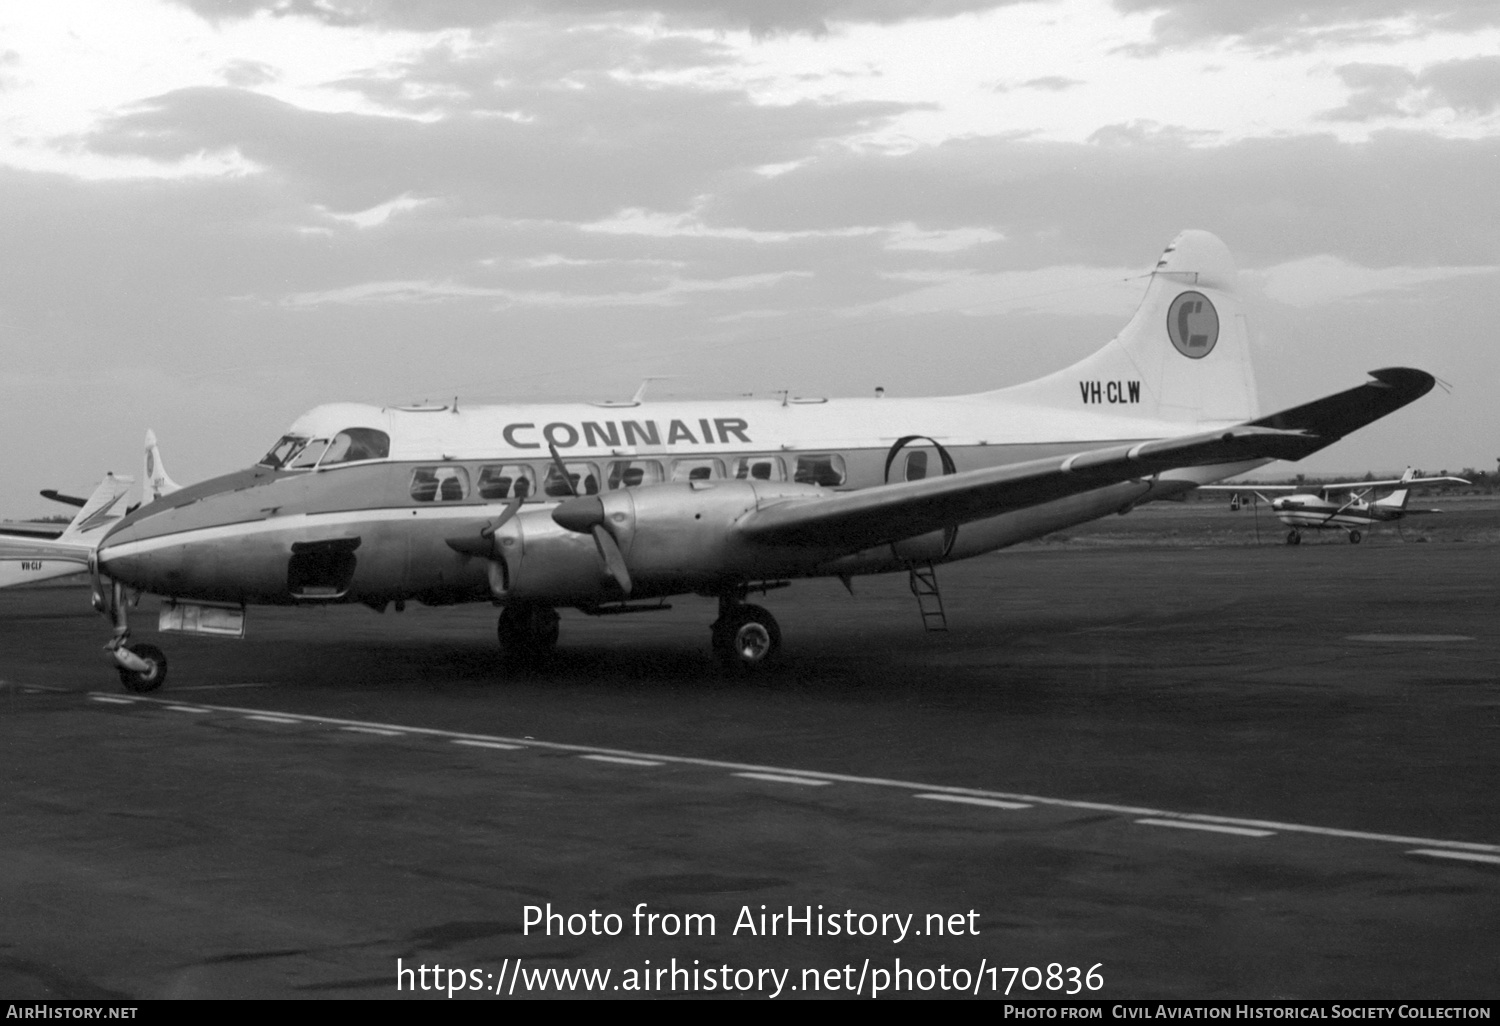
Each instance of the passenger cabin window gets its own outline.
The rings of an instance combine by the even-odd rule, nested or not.
[[[663,480],[663,468],[659,462],[652,460],[637,460],[633,461],[614,461],[609,464],[606,477],[606,485],[608,490],[633,487],[658,483]]]
[[[370,428],[353,427],[344,429],[335,435],[323,455],[319,465],[324,467],[337,464],[386,458],[389,454],[390,444],[388,435],[382,431]]]
[[[705,480],[725,477],[722,462],[714,458],[688,458],[672,461],[671,478],[672,482]]]
[[[733,477],[738,480],[755,480],[782,481],[786,480],[784,465],[779,457],[771,456],[750,456],[737,458],[734,462]]]
[[[493,465],[480,468],[477,486],[479,497],[488,500],[525,499],[537,493],[534,472],[528,465]]]
[[[556,464],[549,464],[543,486],[543,490],[548,497],[562,498],[577,495],[594,495],[600,491],[598,467],[591,463],[570,462],[563,464],[563,469],[561,473]]]
[[[927,475],[928,461],[928,455],[926,451],[917,450],[908,452],[905,465],[905,480],[912,481],[924,479]]]
[[[843,457],[837,454],[797,456],[793,480],[798,483],[816,484],[825,487],[834,487],[842,485],[846,479],[846,472]]]
[[[469,492],[469,474],[462,466],[417,467],[413,472],[410,490],[411,498],[418,502],[453,502],[465,500]]]

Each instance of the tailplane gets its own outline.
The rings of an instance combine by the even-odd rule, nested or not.
[[[1238,272],[1226,247],[1216,236],[1198,229],[1181,232],[1165,251],[1153,271],[1143,300],[1126,327],[1102,349],[1071,367],[1038,380],[987,394],[1015,402],[1105,413],[1118,416],[1190,424],[1250,421],[1259,415],[1258,398],[1250,356],[1246,324],[1238,294]]]

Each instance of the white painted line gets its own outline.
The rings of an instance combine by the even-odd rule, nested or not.
[[[1362,634],[1346,636],[1346,640],[1379,643],[1387,642],[1436,643],[1471,641],[1476,640],[1471,636],[1454,635],[1396,634]]]
[[[281,724],[295,724],[305,722],[301,719],[281,716],[258,714],[252,714],[245,717],[247,719],[262,722]]]
[[[349,720],[320,716],[277,715],[273,722],[303,722],[325,726],[364,726],[397,729],[409,734],[488,746],[506,746],[578,754],[594,753],[655,760],[666,764],[695,766],[750,775],[761,774],[778,781],[785,779],[804,784],[843,783],[1027,803],[1042,806],[1138,817],[1172,817],[1172,823],[1195,823],[1352,840],[1368,841],[1500,855],[1500,844],[1459,841],[1199,813],[1191,813],[1091,801],[819,771],[795,770],[803,776],[788,777],[784,768],[700,758],[543,741],[530,738],[510,738],[433,728]],[[168,700],[148,697],[124,698],[88,693],[93,700],[170,705]],[[264,715],[261,709],[208,705],[211,711],[244,715]]]
[[[1434,849],[1417,849],[1406,852],[1407,854],[1479,862],[1500,865],[1500,855],[1489,855],[1476,853]]]
[[[1269,830],[1191,822],[1174,819],[1143,818],[1135,820],[1137,824],[1223,833],[1241,836],[1256,837],[1274,836],[1276,832]]]
[[[808,786],[825,786],[831,784],[831,780],[771,773],[757,772],[738,772],[733,775],[744,778],[771,782],[796,784]]]
[[[112,696],[96,695],[90,695],[91,699],[98,702],[113,704],[135,704],[135,699],[124,698]]]
[[[343,731],[388,737],[397,736],[401,736],[406,732],[395,729],[358,726],[345,726],[340,728]]]
[[[450,740],[454,744],[500,750],[523,750],[526,746],[493,741],[480,740],[464,738],[455,738]]]
[[[1010,810],[1019,810],[1031,808],[1029,804],[996,799],[992,799],[949,794],[927,793],[921,793],[913,796],[914,798],[987,807]]]
[[[170,705],[165,707],[172,711],[176,711],[186,713],[205,714],[211,711],[204,708],[191,707],[179,705]]]
[[[584,759],[615,764],[649,767],[664,765],[659,761],[627,757],[597,754],[586,754],[578,757]]]
[[[171,688],[173,692],[184,691],[223,690],[251,688],[271,687],[270,683],[258,682],[250,682],[246,683],[237,683],[206,685],[196,685]]]

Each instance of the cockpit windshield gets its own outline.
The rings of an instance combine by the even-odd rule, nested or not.
[[[293,470],[311,469],[321,466],[384,458],[389,455],[389,435],[376,429],[355,427],[341,430],[331,439],[292,435],[283,436],[258,463],[272,469]]]

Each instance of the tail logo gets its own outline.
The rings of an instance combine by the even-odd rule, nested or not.
[[[1168,312],[1167,325],[1169,336],[1175,348],[1185,356],[1194,359],[1201,359],[1214,349],[1219,333],[1219,321],[1216,309],[1208,298],[1201,293],[1189,291],[1176,296]]]

